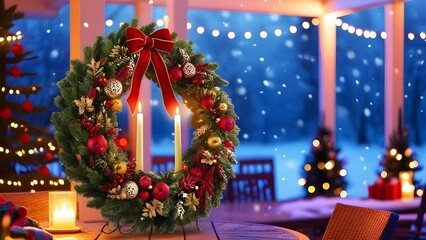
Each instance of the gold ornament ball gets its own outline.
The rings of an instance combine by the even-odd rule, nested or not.
[[[209,148],[214,149],[215,149],[221,146],[222,142],[221,138],[215,135],[213,135],[208,138],[207,143],[209,147]]]
[[[214,87],[207,90],[207,95],[211,96],[214,100],[217,96],[217,91],[216,87]]]
[[[112,110],[117,111],[121,111],[122,109],[122,103],[121,99],[117,98],[112,100],[113,104],[111,107]]]
[[[104,90],[107,95],[111,98],[119,98],[123,90],[123,88],[122,84],[119,80],[115,79],[110,79],[109,81],[108,79],[104,86]]]
[[[127,170],[127,166],[125,162],[123,161],[116,161],[113,166],[114,169],[114,173],[121,175],[122,175],[126,174]]]
[[[191,63],[186,63],[183,67],[182,71],[185,78],[191,78],[196,74],[196,70],[195,66]]]
[[[224,112],[226,112],[228,108],[227,104],[225,103],[220,103],[218,106],[219,111]]]
[[[122,185],[121,190],[120,194],[125,195],[125,199],[131,199],[135,198],[138,194],[138,187],[136,183],[137,182],[131,181],[127,181]]]

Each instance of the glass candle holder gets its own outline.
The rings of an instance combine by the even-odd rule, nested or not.
[[[76,219],[77,197],[76,192],[68,191],[55,191],[53,192],[49,192],[49,226],[46,230],[50,232],[69,232],[78,231],[81,229],[76,226]]]

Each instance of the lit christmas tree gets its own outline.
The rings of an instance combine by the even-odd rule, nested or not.
[[[32,51],[24,51],[24,48],[19,41],[22,37],[21,32],[11,33],[10,29],[14,26],[13,21],[23,18],[23,13],[16,11],[16,5],[6,9],[4,0],[0,0],[0,167],[0,192],[8,192],[38,190],[42,190],[62,187],[67,188],[68,182],[62,179],[51,176],[47,164],[58,160],[57,158],[58,148],[52,133],[43,128],[31,125],[25,118],[31,114],[31,118],[36,118],[38,113],[45,111],[46,107],[34,106],[30,99],[30,95],[37,95],[42,85],[27,86],[19,85],[19,80],[24,77],[33,76],[37,74],[33,72],[27,72],[21,71],[20,63],[24,61],[36,60],[37,56],[32,56]]]
[[[340,149],[335,148],[330,131],[324,127],[321,127],[318,132],[312,143],[311,153],[306,156],[305,163],[303,167],[306,177],[299,180],[300,184],[305,186],[306,191],[306,197],[323,196],[337,196],[346,197],[346,190],[347,183],[344,178],[346,174],[346,170],[342,168],[345,159],[338,159],[338,156]]]
[[[416,183],[414,180],[414,172],[420,170],[419,164],[415,159],[415,155],[409,146],[408,141],[408,135],[407,130],[403,127],[402,118],[402,114],[400,110],[399,115],[398,124],[398,128],[389,138],[389,145],[387,146],[387,150],[381,163],[383,170],[380,175],[386,180],[391,180],[389,179],[395,178],[400,179],[400,172],[411,172],[410,177],[410,181]]]

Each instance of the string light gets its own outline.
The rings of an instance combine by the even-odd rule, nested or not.
[[[387,33],[383,31],[378,34],[377,31],[359,28],[351,25],[345,22],[342,19],[338,18],[335,21],[335,25],[343,30],[351,34],[355,34],[359,37],[363,37],[367,39],[374,39],[378,36],[383,39],[387,39]],[[311,25],[308,21],[304,21],[300,24],[303,29],[307,30],[312,26],[310,25],[317,26],[321,23],[318,18],[311,18]],[[204,34],[205,30],[205,26],[200,26],[195,29],[199,35]],[[289,27],[289,33],[296,34],[298,30],[297,26],[293,25]],[[226,35],[230,40],[235,39],[236,35],[234,31],[229,31]],[[278,28],[274,30],[274,36],[278,37],[282,36],[283,31]],[[251,31],[246,31],[243,36],[246,40],[251,39],[252,35]],[[164,20],[159,18],[156,22],[157,26],[161,27],[165,26]],[[408,33],[406,37],[410,40],[414,40],[416,37],[416,33]],[[220,33],[219,30],[216,29],[212,31],[212,37],[218,37]],[[267,38],[267,32],[263,30],[258,34],[264,39]],[[421,39],[426,40],[426,33],[421,31],[418,35]],[[187,29],[189,30],[193,27],[192,23],[187,22]]]
[[[18,31],[13,35],[9,35],[5,37],[7,38],[3,37],[0,37],[0,43],[5,41],[10,42],[20,40],[24,37],[23,36],[21,32],[22,31]]]

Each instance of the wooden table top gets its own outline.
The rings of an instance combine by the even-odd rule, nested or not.
[[[123,234],[117,231],[109,234],[103,233],[99,236],[100,231],[106,222],[92,222],[78,223],[78,225],[82,231],[77,233],[65,234],[54,234],[54,239],[59,240],[96,239],[97,236],[99,240],[106,239],[150,239],[155,240],[162,239],[175,240],[173,239],[186,240],[218,240],[235,240],[242,239],[246,240],[255,239],[268,239],[272,240],[276,239],[297,240],[309,240],[309,238],[301,233],[288,229],[269,225],[239,222],[215,221],[199,221],[199,230],[194,223],[182,229],[177,229],[175,233],[169,234],[156,234],[154,231],[150,236],[150,232],[138,233],[133,232],[128,234]]]

